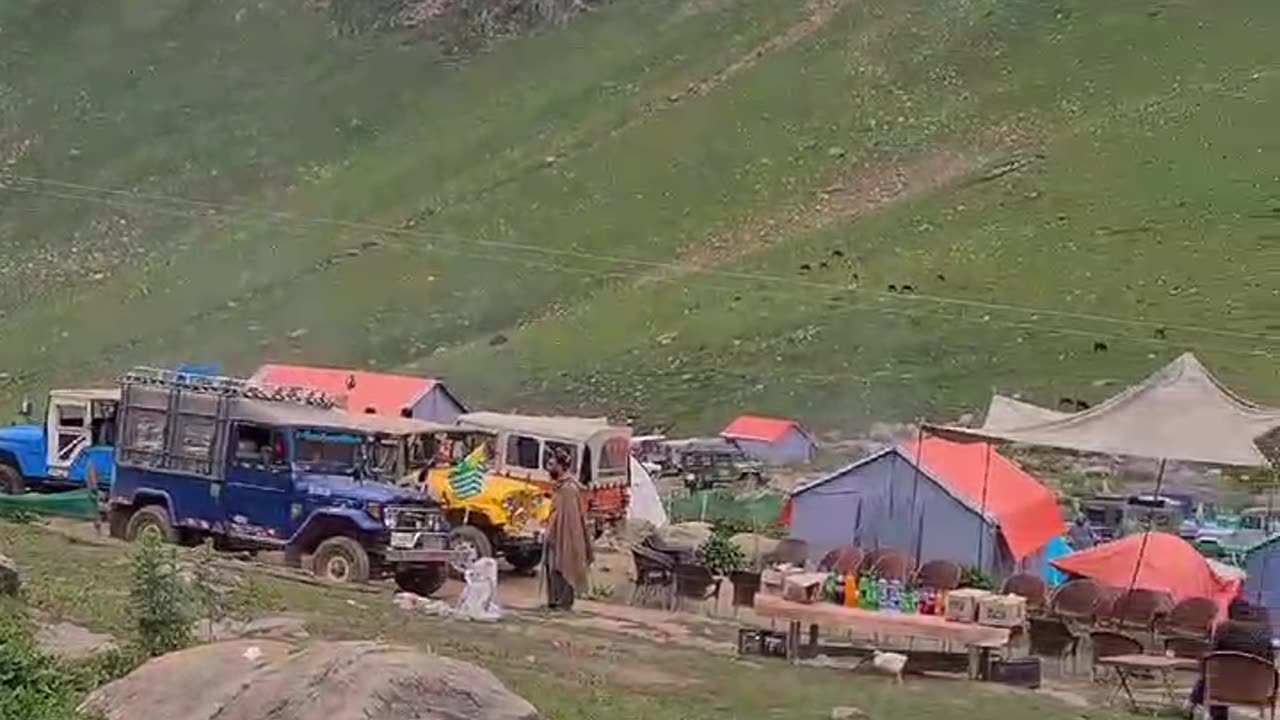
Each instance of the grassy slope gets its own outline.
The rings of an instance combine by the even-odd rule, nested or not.
[[[858,425],[873,417],[947,416],[982,403],[993,384],[1051,404],[1062,396],[1095,399],[1181,350],[1192,347],[1234,384],[1262,399],[1280,400],[1276,361],[1250,352],[1280,349],[1280,341],[1128,326],[1085,319],[932,303],[926,295],[1123,316],[1280,337],[1280,206],[1268,120],[1280,111],[1280,8],[1262,0],[1228,4],[872,0],[845,4],[825,23],[802,24],[811,8],[769,0],[624,2],[557,32],[508,43],[458,69],[443,67],[428,49],[391,38],[332,39],[321,19],[287,2],[273,9],[237,3],[27,2],[0,7],[0,160],[12,173],[248,205],[236,212],[45,185],[0,192],[1,368],[14,375],[3,394],[106,377],[127,362],[217,358],[243,370],[268,357],[405,367],[446,374],[475,403],[608,410],[706,428],[741,407],[797,414],[824,428]],[[667,99],[763,47],[768,50],[700,95]],[[407,228],[400,234],[296,218],[335,218]],[[888,203],[865,199],[881,193],[901,176],[908,189]],[[854,199],[816,201],[817,189],[851,187]],[[917,297],[885,296],[887,284],[913,284]],[[1018,171],[983,181],[1010,159],[1023,161]],[[792,30],[798,42],[766,44]]]
[[[252,615],[284,611],[305,616],[313,633],[330,639],[389,638],[482,664],[551,719],[672,720],[708,720],[752,718],[829,718],[833,706],[857,706],[875,718],[966,717],[985,713],[1012,720],[1120,717],[1115,712],[1067,707],[1043,695],[969,683],[911,680],[906,692],[883,679],[840,671],[788,666],[777,660],[743,664],[730,658],[578,627],[567,629],[528,615],[488,626],[425,618],[410,620],[391,605],[390,596],[347,593],[263,577],[254,585]],[[0,551],[17,561],[23,572],[24,592],[30,603],[55,619],[67,619],[127,640],[131,632],[128,614],[128,559],[120,549],[82,545],[42,530],[0,522]]]

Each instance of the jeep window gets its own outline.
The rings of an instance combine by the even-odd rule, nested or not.
[[[236,464],[255,466],[271,466],[285,462],[283,439],[280,434],[269,429],[252,425],[242,424],[236,426],[232,446],[233,457]]]
[[[58,416],[57,421],[58,426],[69,428],[81,428],[85,427],[85,410],[83,406],[79,404],[70,404],[66,405],[57,405],[57,412]]]
[[[553,462],[559,462],[562,468],[571,469],[577,465],[577,456],[576,447],[567,443],[548,441],[544,443],[543,460],[543,469],[550,472]]]
[[[128,413],[128,426],[126,430],[126,444],[128,448],[132,449],[158,453],[164,451],[166,412],[137,408]]]
[[[214,419],[209,417],[189,415],[181,415],[180,423],[175,453],[191,459],[208,460],[212,457],[214,440],[216,436],[216,423]]]
[[[509,437],[506,455],[506,464],[515,467],[536,470],[541,468],[540,459],[541,443],[537,438],[513,435]]]
[[[607,438],[602,445],[599,462],[599,467],[602,474],[624,470],[629,466],[629,441],[624,435]]]

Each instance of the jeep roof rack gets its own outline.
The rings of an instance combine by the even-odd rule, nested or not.
[[[135,367],[125,372],[119,379],[120,385],[143,385],[176,389],[202,394],[278,402],[291,402],[324,409],[333,409],[342,406],[341,399],[322,391],[300,386],[285,386],[256,382],[238,378],[184,372],[147,367]]]

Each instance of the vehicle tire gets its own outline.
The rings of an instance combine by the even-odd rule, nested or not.
[[[110,537],[115,539],[124,540],[126,536],[127,528],[131,515],[131,509],[122,507],[114,507],[108,510],[108,533]]]
[[[397,570],[394,577],[396,585],[400,590],[416,594],[423,597],[429,597],[439,590],[445,583],[448,577],[449,569],[444,563],[438,564],[416,565]]]
[[[324,540],[317,548],[312,558],[313,573],[322,579],[337,583],[366,583],[370,576],[370,561],[367,551],[356,539],[345,536],[335,536]]]
[[[125,539],[130,542],[138,541],[148,534],[154,533],[161,541],[168,543],[176,543],[178,538],[177,533],[171,523],[168,512],[164,507],[157,505],[148,505],[136,510],[129,519],[125,529]]]
[[[20,495],[26,493],[26,487],[25,480],[20,471],[16,468],[8,464],[0,464],[0,494],[13,495]]]
[[[532,575],[543,559],[543,553],[541,548],[535,548],[506,553],[505,558],[518,574]]]
[[[454,527],[449,536],[450,549],[456,551],[463,551],[457,559],[449,563],[451,572],[458,577],[462,577],[471,564],[477,560],[488,557],[494,557],[493,545],[486,533],[477,527],[469,525],[459,525]]]

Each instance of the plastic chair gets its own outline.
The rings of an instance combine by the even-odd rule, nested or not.
[[[1095,630],[1089,633],[1091,648],[1092,673],[1095,681],[1097,680],[1098,661],[1104,658],[1125,655],[1141,655],[1145,651],[1142,642],[1136,638],[1123,633],[1111,630]]]
[[[761,574],[757,572],[737,571],[729,574],[729,579],[733,589],[732,598],[732,605],[736,614],[738,608],[745,607],[753,607],[755,595],[759,592],[761,585]]]
[[[1212,651],[1212,644],[1210,640],[1203,638],[1180,636],[1173,636],[1166,639],[1164,643],[1165,652],[1179,658],[1201,660]]]
[[[818,564],[818,570],[822,572],[834,571],[841,575],[857,572],[863,560],[863,552],[852,544],[834,549],[825,554]]]
[[[1189,638],[1209,638],[1218,610],[1217,602],[1209,598],[1195,597],[1185,599],[1174,606],[1160,624],[1159,629],[1167,635]]]
[[[668,608],[674,603],[675,578],[674,569],[675,563],[666,555],[643,545],[634,545],[632,549],[636,577],[633,592],[629,602],[632,606],[641,606],[655,599],[660,600],[661,607]]]
[[[1272,661],[1244,653],[1234,652],[1213,652],[1204,657],[1205,706],[1219,705],[1256,707],[1264,717],[1268,714],[1275,720],[1275,706],[1280,679]]]
[[[1027,600],[1027,611],[1029,615],[1041,614],[1045,611],[1048,600],[1048,585],[1041,577],[1027,573],[1020,573],[1010,576],[1003,584],[1001,590],[1002,594],[1010,594],[1022,597]]]
[[[705,566],[698,564],[676,563],[674,567],[675,581],[675,598],[677,602],[680,598],[695,600],[701,602],[718,599],[723,578],[714,576]]]
[[[1101,587],[1096,582],[1086,579],[1076,579],[1061,585],[1053,594],[1049,601],[1050,613],[1068,621],[1088,624],[1093,621],[1101,593]]]
[[[1060,674],[1064,674],[1066,656],[1071,655],[1072,665],[1074,671],[1078,653],[1080,637],[1068,624],[1061,619],[1041,616],[1028,617],[1030,651],[1031,655],[1058,659]]]
[[[1117,625],[1121,628],[1132,630],[1139,630],[1154,634],[1157,621],[1170,612],[1174,606],[1173,598],[1165,592],[1142,589],[1133,589],[1122,593],[1115,599],[1112,615]]]
[[[871,571],[873,576],[887,580],[895,580],[905,583],[910,577],[913,563],[910,557],[898,551],[891,550],[881,555]]]
[[[918,587],[943,591],[949,591],[959,588],[963,575],[963,568],[958,564],[948,560],[932,560],[922,565],[915,575],[915,582]]]

